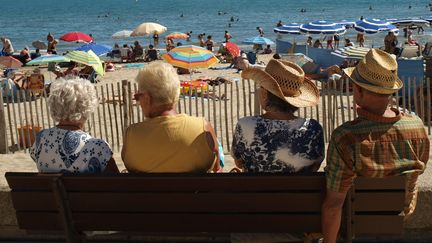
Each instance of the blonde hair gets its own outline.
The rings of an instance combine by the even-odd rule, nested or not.
[[[155,62],[151,63],[140,70],[136,78],[136,82],[138,83],[138,88],[140,92],[146,92],[150,94],[156,104],[161,105],[173,105],[178,102],[179,97],[180,93],[180,81],[175,69],[169,64],[159,61]]]
[[[76,77],[66,77],[66,79],[59,79],[52,83],[50,87],[50,94],[48,101],[52,118],[57,122],[65,120],[75,122],[88,119],[89,117],[97,107],[98,103],[95,87],[87,80]]]

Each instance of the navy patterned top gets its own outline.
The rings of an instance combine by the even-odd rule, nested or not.
[[[35,143],[33,145],[30,150],[30,156],[36,163],[39,172],[59,172],[63,173],[67,172],[78,173],[100,173],[104,171],[113,154],[112,150],[104,140],[94,138],[82,131],[78,130],[66,130],[55,127],[49,129],[45,129],[37,134]]]
[[[234,135],[232,149],[232,155],[235,160],[239,160],[243,162],[245,172],[283,172],[287,173],[306,172],[316,171],[324,158],[324,140],[322,127],[316,120],[310,119],[298,118],[291,120],[272,120],[259,117],[253,116],[251,117],[243,117],[238,121]]]

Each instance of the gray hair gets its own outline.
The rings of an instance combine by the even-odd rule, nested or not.
[[[140,92],[148,92],[151,96],[156,104],[161,105],[172,105],[178,102],[179,97],[180,93],[180,81],[176,71],[171,65],[160,61],[155,62],[151,63],[140,70],[135,80],[138,82],[138,88]]]
[[[59,79],[52,83],[50,89],[50,95],[48,99],[48,102],[52,118],[57,122],[65,120],[75,122],[87,120],[96,108],[98,104],[98,100],[96,94],[96,90],[93,84],[92,84],[87,80],[81,78],[69,76],[64,79]]]

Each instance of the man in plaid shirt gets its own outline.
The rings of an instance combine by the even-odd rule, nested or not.
[[[340,225],[342,208],[347,192],[350,188],[356,176],[375,177],[406,176],[407,180],[406,189],[405,215],[411,214],[415,207],[417,192],[416,182],[418,177],[424,170],[429,157],[430,142],[424,128],[423,123],[418,117],[405,114],[396,109],[389,107],[389,102],[393,93],[398,91],[403,85],[402,81],[397,77],[397,62],[392,56],[380,50],[371,49],[356,67],[343,70],[354,83],[354,99],[357,105],[358,118],[352,121],[344,123],[333,132],[328,147],[326,172],[327,194],[323,204],[322,223],[325,243],[335,242]]]

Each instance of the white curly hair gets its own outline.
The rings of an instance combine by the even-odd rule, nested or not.
[[[78,122],[87,120],[96,108],[98,104],[98,100],[96,94],[96,90],[93,84],[92,84],[87,80],[73,76],[59,79],[52,83],[50,89],[50,95],[48,99],[48,102],[52,118],[57,122],[66,121]]]
[[[165,63],[161,61],[157,61],[151,63],[140,70],[136,78],[136,82],[138,83],[138,88],[140,92],[147,92],[151,95],[154,100],[154,102],[160,105],[173,105],[178,102],[179,97],[180,93],[180,82],[179,77],[176,71],[172,65]]]

